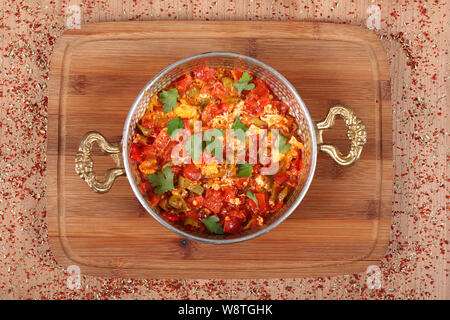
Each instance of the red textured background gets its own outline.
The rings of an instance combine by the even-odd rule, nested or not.
[[[410,1],[236,1],[139,1],[125,0],[103,1],[70,1],[8,0],[0,3],[1,120],[0,125],[0,298],[36,299],[137,298],[290,299],[412,299],[449,298],[448,273],[448,179],[446,172],[448,161],[448,53],[449,45],[448,19],[449,7],[444,0]],[[217,280],[201,280],[115,279],[81,276],[81,289],[70,290],[67,286],[68,273],[56,263],[49,247],[46,222],[46,145],[48,68],[54,44],[67,27],[67,7],[78,4],[82,13],[81,23],[110,21],[173,19],[183,20],[299,20],[336,22],[365,26],[376,5],[381,9],[380,29],[374,31],[379,35],[387,52],[391,68],[392,85],[394,161],[393,219],[389,249],[379,266],[382,272],[381,289],[368,289],[366,273],[331,277],[291,279]]]

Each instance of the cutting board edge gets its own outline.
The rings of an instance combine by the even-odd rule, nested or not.
[[[55,80],[59,78],[63,69],[63,63],[65,55],[71,44],[72,36],[82,32],[84,38],[93,36],[92,30],[95,30],[96,25],[105,25],[118,24],[109,22],[107,23],[98,23],[90,25],[85,25],[80,31],[74,30],[67,31],[57,42],[52,58],[50,70],[50,92],[61,92],[61,81]],[[50,208],[55,208],[56,210],[48,210],[47,216],[48,222],[58,209],[58,177],[54,183],[51,173],[55,173],[57,178],[58,166],[58,155],[53,155],[49,154],[48,158],[47,185],[49,190],[47,200]],[[61,140],[59,136],[60,131],[59,126],[59,112],[55,112],[59,107],[59,100],[55,99],[55,95],[51,94],[49,100],[49,106],[48,145],[50,142],[50,135],[56,140],[56,145],[61,146]],[[51,247],[59,247],[62,254],[55,254],[57,261],[64,261],[63,264],[74,262],[65,252],[60,240],[50,239],[50,243]],[[335,24],[326,23],[292,22],[291,23],[303,26],[308,25],[319,32],[322,24],[330,26]],[[380,53],[385,55],[384,49],[380,51],[381,43],[373,47],[375,58],[379,61]],[[371,253],[380,247],[387,248],[387,243],[380,245],[377,240],[368,256],[371,257]],[[48,229],[59,233],[57,222],[54,224],[48,223]],[[366,33],[362,33],[360,27],[345,25],[353,30],[357,30],[356,34],[360,33],[366,37]],[[392,160],[387,160],[383,159],[383,167],[390,166],[392,169]],[[381,63],[380,68],[386,70],[387,62],[381,58]],[[391,183],[383,179],[383,189],[388,183],[392,190],[392,176]],[[387,79],[385,74],[382,70],[380,73],[385,81],[389,81],[389,72]],[[223,24],[227,25],[243,22],[228,22]],[[382,257],[371,260],[366,261],[379,261]],[[387,229],[389,235],[389,226],[381,228]],[[201,24],[196,21],[191,24]],[[322,39],[319,35],[315,39]],[[380,199],[387,199],[383,195]],[[339,29],[345,26],[339,25]],[[150,24],[156,25],[155,21]],[[383,231],[379,228],[378,233]],[[391,116],[391,127],[392,125],[392,114]],[[342,274],[340,271],[335,274]],[[362,261],[367,260],[359,260],[358,263]],[[140,21],[138,24],[143,25]],[[128,22],[119,24],[127,24]],[[390,101],[386,102],[390,105]],[[56,221],[60,220],[56,217]],[[148,25],[148,22],[143,23]],[[386,110],[386,107],[381,108]],[[121,32],[127,32],[126,30]]]

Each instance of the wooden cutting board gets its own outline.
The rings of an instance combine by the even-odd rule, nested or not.
[[[67,31],[58,41],[51,61],[48,137],[48,204],[47,215],[50,242],[57,261],[65,266],[78,265],[83,273],[103,276],[185,278],[271,278],[342,274],[362,272],[370,265],[376,265],[384,255],[388,244],[391,215],[392,173],[392,123],[389,70],[385,53],[376,35],[365,29],[347,25],[305,22],[189,22],[150,21],[142,22],[102,23],[83,25],[81,29]],[[158,71],[181,58],[209,51],[231,51],[255,57],[277,69],[297,88],[315,121],[320,121],[334,104],[346,104],[363,120],[367,128],[368,138],[360,159],[353,167],[339,167],[324,153],[319,154],[315,177],[307,195],[295,212],[277,228],[259,238],[232,245],[212,245],[186,240],[162,227],[141,206],[134,196],[126,178],[121,176],[108,194],[95,194],[74,172],[74,157],[81,139],[88,130],[98,130],[113,142],[119,142],[127,113],[139,91]],[[325,139],[339,146],[345,154],[348,147],[343,121],[339,120],[335,128],[325,134]],[[95,171],[99,174],[114,165],[110,158],[96,152]]]

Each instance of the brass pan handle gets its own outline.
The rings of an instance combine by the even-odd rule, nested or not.
[[[339,164],[345,166],[353,164],[358,160],[361,154],[363,147],[366,142],[367,133],[363,122],[355,115],[353,111],[346,107],[341,105],[334,105],[329,111],[326,117],[323,121],[316,123],[317,137],[317,142],[320,150],[327,153]],[[323,132],[333,126],[337,115],[341,116],[344,119],[347,126],[347,135],[350,141],[350,149],[348,154],[343,155],[334,145],[324,144],[323,139]]]
[[[87,132],[80,143],[78,151],[75,158],[75,171],[89,186],[92,190],[98,193],[105,193],[109,191],[115,180],[118,176],[125,175],[125,171],[123,167],[121,148],[120,144],[116,143],[109,143],[105,138],[105,137],[98,132],[94,131]],[[93,143],[97,143],[105,154],[109,154],[113,159],[117,166],[118,167],[107,170],[104,178],[99,180],[93,170],[94,163],[91,154]]]

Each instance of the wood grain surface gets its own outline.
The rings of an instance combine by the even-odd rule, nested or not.
[[[390,98],[390,78],[386,56],[377,35],[356,26],[309,22],[180,22],[149,21],[86,24],[79,30],[66,31],[58,41],[51,62],[48,135],[47,216],[50,243],[57,261],[65,266],[77,264],[88,274],[129,277],[133,276],[195,278],[272,278],[357,273],[378,262],[384,256],[388,242],[391,217],[392,175],[392,110]],[[74,172],[74,157],[82,136],[89,130],[98,130],[114,143],[120,140],[126,114],[139,91],[158,71],[181,58],[208,51],[232,51],[255,57],[277,69],[297,88],[315,121],[322,120],[330,107],[337,103],[349,106],[365,123],[369,136],[358,164],[351,167],[340,167],[325,154],[319,154],[315,178],[304,200],[288,220],[267,234],[247,242],[230,245],[211,245],[185,240],[162,227],[143,209],[135,198],[125,177],[119,178],[108,194],[94,194]],[[325,140],[336,144],[344,152],[348,145],[342,120],[325,135]],[[95,171],[100,174],[114,163],[97,151],[95,158]]]

